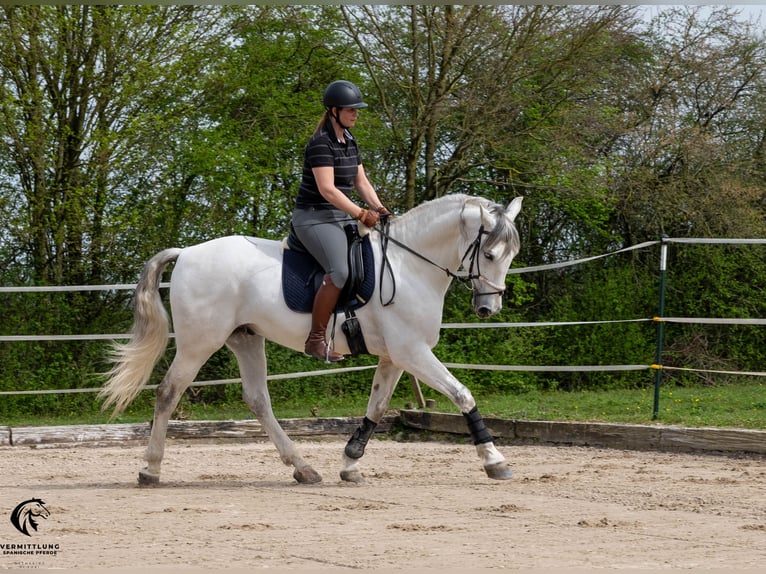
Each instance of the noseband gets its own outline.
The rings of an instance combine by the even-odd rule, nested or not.
[[[381,242],[382,262],[380,276],[379,293],[383,306],[387,306],[394,302],[396,287],[394,276],[387,258],[388,243],[392,242],[399,247],[443,271],[450,277],[467,284],[476,279],[490,287],[493,291],[483,291],[475,292],[472,285],[467,285],[470,291],[474,291],[474,297],[488,295],[503,295],[506,289],[505,285],[499,285],[491,281],[481,274],[478,254],[480,249],[482,236],[491,233],[486,231],[483,224],[479,228],[476,238],[471,243],[460,261],[461,266],[465,269],[465,261],[468,257],[468,269],[466,277],[459,275],[447,268],[433,261],[390,236],[389,231],[390,222],[389,218],[381,219],[382,226],[380,230],[381,236]],[[387,302],[383,303],[382,298],[382,289],[383,275],[387,268],[393,285],[393,293]]]

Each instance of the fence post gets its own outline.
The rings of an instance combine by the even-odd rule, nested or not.
[[[664,327],[664,314],[665,300],[666,278],[668,239],[667,235],[662,234],[660,237],[661,244],[659,297],[658,314],[654,319],[657,326],[657,336],[655,362],[652,367],[655,371],[654,394],[654,398],[652,419],[656,420],[659,415],[660,388],[662,383],[662,362]]]

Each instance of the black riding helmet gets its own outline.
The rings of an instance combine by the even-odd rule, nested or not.
[[[348,129],[348,126],[343,125],[340,119],[339,109],[344,108],[364,108],[368,106],[363,101],[361,92],[357,86],[350,82],[341,80],[330,83],[324,92],[323,101],[324,106],[342,128]]]
[[[344,80],[338,80],[329,84],[324,93],[323,99],[323,103],[326,108],[331,108],[335,107],[344,108],[364,108],[368,106],[363,101],[362,94],[358,87],[352,83]]]

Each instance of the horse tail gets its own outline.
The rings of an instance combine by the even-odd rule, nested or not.
[[[106,373],[108,380],[97,396],[104,401],[102,411],[114,404],[113,416],[119,414],[133,401],[149,379],[155,365],[164,353],[169,337],[169,318],[159,294],[159,285],[163,271],[167,265],[177,260],[182,249],[171,248],[158,253],[147,262],[143,270],[135,292],[135,310],[130,342],[124,343],[115,343],[112,348],[111,357],[114,366]]]

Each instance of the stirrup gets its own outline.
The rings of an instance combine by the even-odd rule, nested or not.
[[[345,359],[344,355],[336,352],[328,345],[326,345],[326,349],[324,361],[325,363],[330,364],[341,361]]]
[[[304,348],[304,355],[315,358],[327,364],[330,364],[344,360],[345,356],[332,350],[330,346],[323,340],[324,349],[323,352],[312,353],[308,349],[308,343]]]

